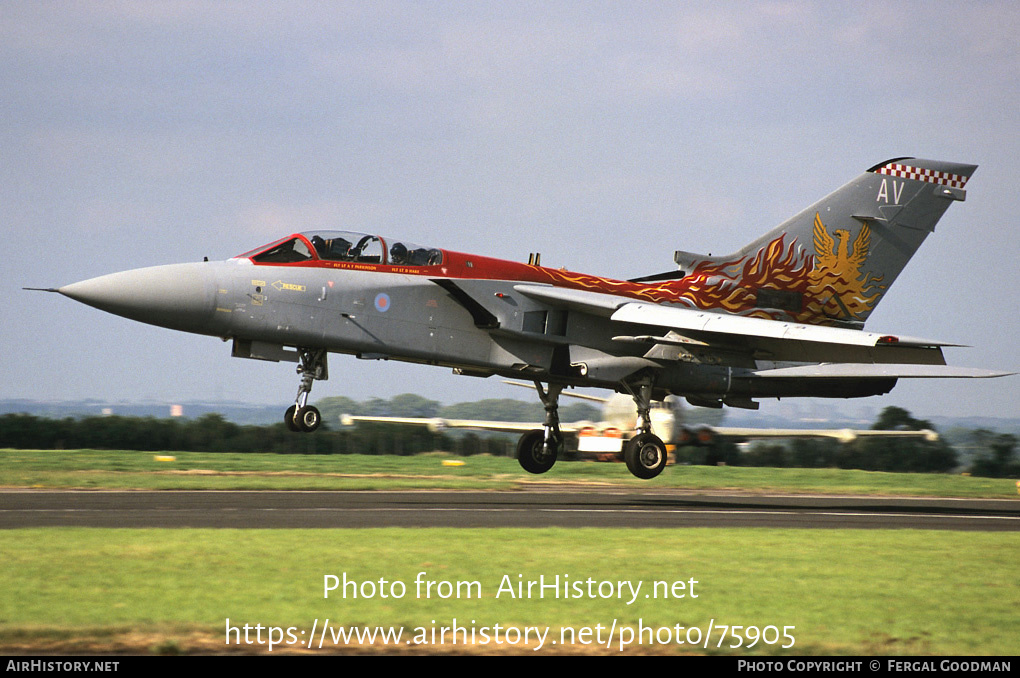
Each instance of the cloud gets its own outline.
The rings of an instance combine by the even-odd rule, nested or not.
[[[392,212],[388,207],[375,203],[353,199],[348,200],[285,204],[269,201],[260,201],[239,210],[233,219],[234,231],[269,240],[282,237],[292,233],[316,230],[347,230],[359,232],[373,232],[391,216]]]

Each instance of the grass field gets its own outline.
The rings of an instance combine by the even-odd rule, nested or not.
[[[231,454],[173,452],[162,454],[132,451],[106,451],[0,450],[0,487],[147,489],[310,489],[365,490],[422,488],[439,489],[510,490],[527,486],[583,483],[649,489],[733,490],[767,492],[953,497],[1018,498],[1016,481],[943,474],[908,474],[826,469],[782,469],[734,467],[670,466],[657,478],[647,482],[634,478],[622,463],[558,462],[549,473],[534,477],[522,471],[514,459],[483,456],[458,458],[443,454],[407,456]],[[445,466],[443,461],[464,461],[463,466]],[[158,461],[158,456],[172,456],[174,461]]]
[[[1013,655],[1020,643],[1017,621],[1020,534],[907,530],[647,529],[528,529],[198,530],[45,528],[0,530],[0,652],[11,654],[129,652],[154,653],[268,652],[267,639],[275,638],[273,653],[296,651],[327,623],[334,634],[348,627],[403,633],[399,642],[335,642],[329,635],[318,652],[441,653],[834,655]],[[1017,497],[1015,483],[974,478],[816,470],[672,467],[650,484],[632,480],[622,464],[562,463],[542,478],[524,477],[513,460],[478,457],[452,468],[441,463],[445,457],[309,457],[262,455],[175,454],[174,462],[157,462],[152,453],[77,451],[0,451],[0,484],[8,487],[365,489],[431,487],[511,490],[533,483],[590,483],[607,486],[912,495]],[[558,578],[564,596],[534,588],[531,597],[510,596],[509,585]],[[328,575],[357,583],[357,589],[323,595]],[[432,596],[420,596],[414,580],[433,581]],[[244,624],[253,642],[259,633],[262,643],[244,644]]]
[[[449,626],[553,629],[541,652],[668,654],[679,653],[802,654],[1014,654],[1018,645],[1016,576],[1020,535],[915,531],[706,530],[421,529],[339,530],[126,530],[53,528],[1,532],[0,651],[18,653],[34,648],[85,651],[129,647],[137,651],[224,651],[227,624],[288,628],[301,643],[316,625],[401,628],[406,635]],[[517,598],[500,589],[504,574],[510,583],[560,576],[562,581],[629,582],[621,597],[584,596],[576,598],[534,597]],[[603,627],[603,643],[615,621],[618,630],[644,626],[658,631],[643,644],[621,645],[622,636],[598,647],[559,644],[560,630]],[[790,641],[729,650],[736,640],[721,633],[721,625],[789,630],[794,646],[782,649]],[[359,582],[358,594],[324,596],[326,574]],[[464,644],[388,647],[376,642],[376,651],[465,652]],[[535,643],[494,643],[474,647],[478,652],[535,651]],[[645,597],[656,581],[685,583],[666,597]],[[430,598],[418,597],[415,580],[421,571],[424,581],[448,582],[445,591],[437,582]],[[675,643],[677,625],[700,633],[680,636],[685,645]],[[705,648],[702,642],[711,624],[716,629]],[[274,652],[296,649],[281,641]],[[240,649],[269,651],[265,644]],[[630,590],[641,583],[636,600]],[[458,598],[455,583],[465,583]],[[685,642],[702,638],[697,648]],[[323,649],[336,650],[329,638]]]

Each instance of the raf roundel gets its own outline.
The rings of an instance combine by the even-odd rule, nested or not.
[[[377,311],[381,312],[385,312],[389,310],[391,303],[389,295],[385,293],[379,293],[375,298],[374,305]]]

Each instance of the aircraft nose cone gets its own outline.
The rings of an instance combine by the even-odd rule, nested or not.
[[[207,329],[214,311],[216,283],[209,263],[188,263],[131,270],[107,275],[75,283],[59,288],[58,292],[72,299],[111,313],[142,322],[178,330],[201,333]]]

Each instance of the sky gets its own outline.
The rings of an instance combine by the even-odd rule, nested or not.
[[[873,314],[867,329],[966,343],[946,353],[951,364],[1020,372],[1018,176],[1020,105],[1020,5],[1014,2],[300,2],[6,2],[0,4],[0,233],[5,308],[0,326],[0,398],[166,401],[213,400],[290,404],[299,385],[294,366],[230,358],[230,344],[135,323],[51,294],[25,291],[21,287],[54,287],[120,270],[177,262],[225,259],[298,230],[331,229],[381,233],[436,247],[524,261],[537,251],[545,265],[622,279],[671,269],[673,250],[731,253],[882,160],[908,156],[978,164],[964,203],[955,203]],[[332,356],[329,381],[315,383],[311,399],[342,394],[359,400],[413,391],[445,403],[481,398],[526,397],[496,380],[458,377],[446,369]],[[983,415],[1020,418],[1020,376],[991,380],[902,381],[890,395],[856,402],[867,409],[898,405],[921,417]],[[805,402],[807,408],[846,408],[851,401]]]

